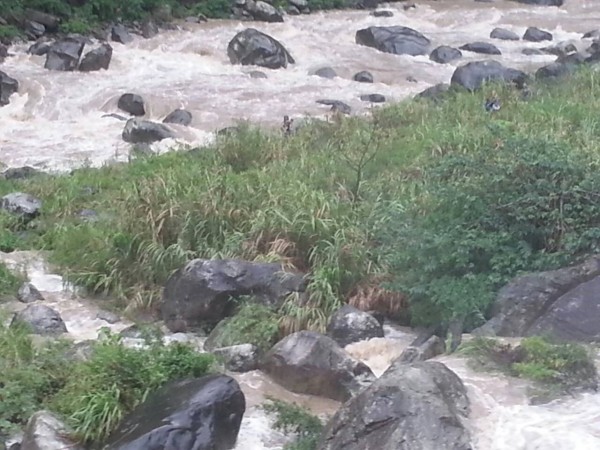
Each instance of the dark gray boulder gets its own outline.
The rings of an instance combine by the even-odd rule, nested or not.
[[[370,15],[376,17],[381,17],[386,18],[393,17],[394,15],[392,11],[388,10],[377,10],[371,12]]]
[[[321,78],[332,79],[338,76],[337,75],[337,74],[333,68],[329,67],[323,67],[318,69],[312,74]]]
[[[79,66],[79,70],[85,72],[96,71],[102,69],[108,70],[111,60],[113,51],[112,47],[107,43],[105,43],[97,48],[87,53],[83,58]]]
[[[51,45],[52,44],[45,40],[38,40],[37,42],[33,44],[28,48],[27,53],[30,54],[38,56],[42,56],[47,54],[49,50]]]
[[[303,274],[286,273],[280,264],[272,263],[257,263],[240,260],[212,260],[196,259],[189,262],[170,276],[163,290],[162,317],[170,331],[184,331],[205,326],[212,327],[224,318],[232,314],[235,303],[233,299],[241,296],[250,295],[268,305],[279,305],[284,298],[291,293],[305,290],[306,282]]]
[[[133,118],[128,120],[122,133],[122,137],[125,142],[136,144],[141,143],[150,143],[160,141],[164,139],[173,138],[175,137],[174,133],[166,126],[162,124],[137,118]]]
[[[479,335],[518,336],[526,336],[539,334],[550,335],[558,338],[594,342],[600,342],[600,262],[600,258],[594,257],[579,265],[561,269],[531,274],[516,278],[500,290],[491,310],[492,318],[485,324],[473,332]]]
[[[415,98],[420,98],[430,100],[435,102],[439,102],[445,97],[446,97],[448,92],[450,88],[450,85],[446,83],[440,83],[426,89],[415,96]]]
[[[259,358],[259,350],[254,344],[241,344],[232,346],[216,348],[212,352],[213,354],[219,357],[223,360],[226,369],[235,372],[246,372],[254,370],[258,368]]]
[[[424,342],[417,345],[413,343],[404,350],[398,359],[400,362],[409,364],[411,363],[425,361],[435,357],[444,353],[446,349],[444,341],[436,335],[433,335]]]
[[[558,7],[563,5],[564,1],[565,0],[514,0],[520,3],[532,5],[545,6],[556,6]]]
[[[440,362],[422,362],[411,365],[396,360],[386,372],[369,387],[343,405],[326,426],[317,445],[317,450],[364,450],[368,449],[389,450],[471,450],[470,435],[464,424],[470,410],[466,389],[459,377]]]
[[[461,86],[466,89],[472,91],[479,89],[485,82],[496,81],[512,82],[519,87],[523,86],[528,77],[525,73],[515,69],[507,68],[497,61],[477,61],[468,63],[457,68],[454,72],[451,79],[451,85]]]
[[[321,104],[328,106],[331,106],[331,111],[338,112],[349,115],[352,111],[352,108],[347,104],[343,102],[338,100],[326,99],[321,99],[316,101],[316,103]]]
[[[230,42],[227,49],[228,56],[232,64],[255,65],[273,69],[284,68],[289,64],[295,63],[294,59],[281,43],[270,36],[253,28],[249,28],[238,33]]]
[[[83,450],[83,447],[72,441],[68,436],[73,434],[73,430],[52,413],[48,411],[39,411],[31,416],[24,431],[23,438],[19,450],[62,450],[66,449],[73,450]]]
[[[50,32],[55,32],[59,30],[60,20],[57,16],[40,11],[28,8],[25,12],[25,17],[27,20],[36,22],[42,25]]]
[[[585,33],[583,36],[583,39],[600,39],[600,29],[596,29]]]
[[[44,298],[37,288],[32,284],[27,282],[22,284],[17,293],[17,298],[20,302],[25,303],[32,303],[40,301],[44,301]]]
[[[237,382],[229,376],[216,374],[196,379],[189,379],[170,383],[155,393],[126,416],[118,428],[109,438],[107,448],[114,450],[156,450],[160,449],[181,450],[229,450],[235,446],[245,408],[245,397]]]
[[[535,75],[537,79],[559,79],[571,74],[581,65],[587,62],[586,54],[574,53],[573,54],[561,56],[556,61],[537,70]]]
[[[374,81],[373,75],[368,71],[361,71],[354,74],[353,79],[354,81],[366,83],[373,83]]]
[[[333,314],[330,319],[326,331],[327,335],[336,341],[340,346],[344,347],[349,344],[367,339],[378,337],[384,337],[383,327],[373,316],[354,307],[349,305],[344,305]]]
[[[515,32],[502,28],[494,28],[490,34],[490,38],[494,39],[503,40],[516,41],[520,40],[520,38]]]
[[[545,55],[546,53],[540,49],[536,48],[525,48],[523,49],[522,49],[521,53],[528,56],[532,56]]]
[[[494,45],[490,43],[482,42],[475,42],[469,43],[461,46],[459,49],[476,53],[494,55],[501,55],[501,51]]]
[[[561,42],[557,44],[552,46],[542,48],[541,50],[545,53],[554,55],[558,57],[564,57],[572,54],[577,53],[578,49],[573,43],[569,42]]]
[[[383,103],[386,101],[386,97],[384,95],[375,93],[373,94],[366,94],[360,95],[360,100],[362,101],[374,103]]]
[[[268,78],[266,74],[263,72],[259,71],[255,70],[257,71],[251,71],[248,73],[251,78],[256,79],[266,79]]]
[[[46,28],[44,25],[34,21],[26,20],[23,24],[23,29],[28,37],[32,39],[36,39],[42,36],[46,33]]]
[[[21,167],[15,167],[9,168],[2,172],[1,177],[7,180],[20,180],[32,178],[42,173],[42,172],[30,166],[23,166]]]
[[[128,93],[121,95],[116,106],[120,109],[134,116],[141,116],[145,115],[145,108],[144,101],[142,97],[136,94]]]
[[[247,0],[245,6],[244,4],[246,10],[255,20],[269,22],[283,22],[284,20],[282,15],[280,11],[272,5],[264,1]]]
[[[19,324],[23,324],[28,326],[34,334],[47,335],[54,335],[68,332],[66,326],[59,313],[55,310],[45,305],[39,304],[30,304],[24,309],[14,315],[10,325],[11,327]]]
[[[411,28],[400,26],[381,27],[373,26],[356,32],[355,40],[357,44],[371,47],[383,52],[401,55],[409,55],[413,56],[424,55],[429,54],[430,40],[422,34]]]
[[[0,106],[4,106],[8,104],[10,96],[18,91],[19,85],[17,80],[9,76],[4,72],[0,71]]]
[[[6,195],[2,197],[1,208],[11,213],[21,216],[26,219],[32,219],[39,216],[42,205],[42,201],[29,194],[20,192],[14,192]]]
[[[435,62],[442,64],[448,63],[455,60],[462,58],[462,52],[455,48],[447,46],[440,46],[433,50],[430,55],[429,59]]]
[[[553,35],[546,31],[540,29],[536,27],[528,27],[523,36],[523,40],[533,42],[550,41],[553,39]]]
[[[159,33],[159,29],[155,22],[151,20],[146,20],[142,25],[141,29],[141,33],[143,38],[148,39],[152,38],[158,35]]]
[[[79,62],[85,43],[82,39],[67,37],[52,44],[49,48],[46,55],[45,68],[50,70],[65,71],[73,71],[77,69]]]
[[[111,32],[111,39],[116,42],[123,44],[127,44],[133,41],[133,36],[129,32],[125,26],[120,24],[112,27]]]
[[[374,381],[375,377],[371,370],[363,363],[353,358],[348,354],[331,338],[312,331],[301,331],[288,336],[276,344],[264,357],[260,365],[261,370],[268,374],[272,379],[285,388],[295,393],[315,395],[340,401],[345,401],[357,394],[363,389]]]
[[[182,109],[177,109],[173,111],[163,119],[163,123],[171,123],[185,126],[189,126],[192,121],[192,115],[189,111]]]

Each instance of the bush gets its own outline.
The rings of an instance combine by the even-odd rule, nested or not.
[[[212,355],[196,353],[193,348],[180,344],[165,346],[159,340],[148,338],[146,348],[139,349],[127,348],[122,345],[119,336],[107,334],[99,341],[93,344],[92,355],[88,361],[74,362],[68,356],[68,342],[59,342],[45,345],[40,348],[34,347],[26,329],[0,327],[0,434],[5,434],[26,423],[32,413],[42,408],[49,408],[64,415],[73,427],[77,438],[90,443],[102,441],[118,424],[122,418],[151,393],[169,381],[181,378],[202,376],[210,370],[214,361]]]
[[[295,404],[291,404],[275,399],[270,398],[262,406],[265,411],[276,416],[276,420],[274,424],[274,428],[286,433],[292,433],[296,436],[294,441],[284,446],[284,450],[315,450],[323,427],[321,420],[303,408]]]

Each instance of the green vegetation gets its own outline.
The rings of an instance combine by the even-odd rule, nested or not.
[[[70,355],[68,342],[59,341],[39,346],[34,345],[26,329],[0,326],[0,435],[7,433],[24,424],[35,411],[45,407],[62,414],[73,427],[77,438],[87,442],[99,442],[115,428],[122,417],[136,406],[150,393],[171,380],[189,376],[202,376],[210,370],[213,363],[213,356],[206,354],[199,354],[191,347],[179,344],[164,346],[160,340],[148,338],[145,349],[126,348],[122,345],[119,337],[108,334],[92,345],[91,358],[86,361],[76,361]]]
[[[302,407],[295,404],[291,404],[275,399],[270,399],[261,406],[265,411],[272,414],[276,417],[274,428],[287,434],[291,433],[295,435],[294,441],[285,445],[283,450],[315,450],[323,427],[321,420]]]
[[[22,282],[22,279],[7,268],[7,267],[4,263],[0,263],[0,298],[7,296],[13,296],[16,294],[19,287]]]
[[[279,337],[279,326],[278,317],[275,312],[264,306],[249,302],[242,305],[236,314],[232,317],[221,322],[213,332],[210,337],[211,345],[216,348],[248,343],[253,344],[258,347],[261,351],[265,352],[271,348],[277,341]]]
[[[462,346],[458,351],[469,356],[475,368],[498,370],[516,376],[532,380],[539,383],[547,388],[566,390],[574,388],[595,388],[597,384],[597,372],[591,354],[584,346],[574,343],[558,343],[546,338],[537,336],[523,339],[519,346],[513,347],[508,344],[502,344],[492,339],[484,338],[476,338]]]

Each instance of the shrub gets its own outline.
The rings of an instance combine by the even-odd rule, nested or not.
[[[262,406],[265,411],[276,416],[276,420],[274,424],[275,429],[280,430],[285,433],[292,433],[296,436],[294,441],[285,445],[283,450],[315,450],[323,427],[321,420],[302,407],[295,404],[291,404],[275,399],[270,398]]]

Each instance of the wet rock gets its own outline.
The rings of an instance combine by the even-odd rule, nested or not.
[[[440,337],[433,335],[425,342],[419,345],[412,345],[408,347],[403,351],[398,360],[403,363],[411,364],[410,363],[425,361],[439,355],[443,354],[445,351],[445,346],[444,342]]]
[[[388,10],[375,10],[377,11],[373,11],[369,14],[375,17],[393,17],[394,15],[392,11]]]
[[[23,29],[24,29],[25,33],[28,37],[32,39],[36,39],[44,35],[46,31],[46,27],[44,25],[34,21],[25,21]]]
[[[100,117],[105,118],[113,118],[122,121],[127,121],[128,119],[128,118],[119,114],[113,113],[109,113],[111,114],[105,114]]]
[[[152,38],[158,35],[159,33],[159,29],[155,22],[151,20],[146,20],[142,25],[141,29],[141,33],[143,38],[148,39]]]
[[[329,67],[324,67],[316,70],[313,74],[319,77],[328,79],[332,79],[338,76],[337,75],[337,74],[333,68]]]
[[[365,94],[360,96],[360,100],[362,101],[374,103],[382,103],[386,101],[386,97],[384,95],[374,93],[376,94]]]
[[[261,364],[261,369],[280,385],[291,391],[296,393],[316,395],[340,401],[346,401],[374,381],[375,377],[369,368],[361,362],[352,358],[331,338],[312,331],[301,331],[288,336],[274,346],[265,356]]]
[[[0,71],[0,106],[4,106],[9,104],[9,100],[10,96],[18,91],[19,86],[19,82],[15,79],[9,76],[4,72]]]
[[[25,429],[22,442],[20,446],[21,450],[62,450],[66,449],[73,450],[82,450],[83,448],[66,437],[74,432],[52,413],[48,411],[37,411],[29,420]]]
[[[42,201],[29,194],[20,192],[16,192],[5,195],[2,198],[1,208],[11,213],[19,215],[26,219],[32,219],[39,216],[42,205]]]
[[[578,53],[567,55],[558,58],[554,63],[544,66],[537,70],[535,75],[537,79],[558,79],[569,75],[575,71],[578,67],[586,62],[586,56]]]
[[[245,6],[246,10],[250,13],[255,20],[263,21],[268,22],[284,22],[283,17],[276,7],[266,2],[260,0],[256,1],[252,0],[247,0]]]
[[[406,10],[412,9],[416,9],[417,6],[416,5],[414,2],[408,2],[410,3],[405,3],[403,6],[403,10],[408,11]]]
[[[80,39],[67,37],[53,43],[48,50],[46,57],[45,68],[50,70],[65,71],[72,71],[78,68],[79,62],[85,43]]]
[[[462,53],[457,49],[452,47],[446,46],[440,46],[433,50],[428,58],[431,60],[438,63],[443,64],[462,58]]]
[[[163,123],[171,123],[186,126],[190,125],[192,121],[192,115],[189,111],[182,109],[176,109],[168,115],[163,119]]]
[[[120,317],[116,314],[109,311],[106,311],[102,310],[97,313],[96,318],[102,320],[103,320],[110,324],[114,324],[120,322]]]
[[[397,360],[387,371],[368,388],[344,404],[327,425],[317,445],[317,450],[363,450],[367,449],[394,450],[404,449],[409,450],[471,450],[470,435],[463,422],[467,418],[470,408],[466,389],[459,377],[440,362],[423,362],[412,365],[404,364]]]
[[[112,27],[111,32],[111,39],[116,42],[123,44],[127,44],[133,41],[134,39],[125,26],[120,24]]]
[[[525,55],[532,56],[545,55],[545,54],[541,49],[535,48],[525,48],[523,49],[522,49],[521,53]]]
[[[113,50],[111,46],[106,42],[99,47],[87,53],[83,58],[79,66],[79,70],[85,72],[96,71],[102,69],[108,70],[112,56]]]
[[[232,64],[255,65],[274,69],[287,67],[288,63],[292,64],[296,62],[281,43],[270,36],[252,28],[248,28],[235,36],[230,42],[227,50],[228,56]]]
[[[545,53],[554,55],[558,57],[562,57],[578,52],[577,47],[573,43],[567,42],[562,42],[553,46],[547,47],[540,49]]]
[[[354,307],[349,305],[344,305],[332,315],[328,324],[326,333],[342,347],[360,341],[377,337],[384,337],[383,327],[373,316]]]
[[[10,56],[9,55],[7,46],[0,43],[0,63],[2,63],[6,57]]]
[[[16,326],[16,324],[21,323],[28,325],[31,329],[33,334],[48,335],[54,335],[68,332],[66,326],[59,313],[55,310],[45,305],[39,304],[31,304],[24,309],[16,314],[11,321],[11,326]]]
[[[170,138],[174,138],[175,136],[171,130],[165,125],[137,118],[128,120],[122,133],[122,137],[125,142],[136,144],[139,143],[150,143],[159,141]]]
[[[141,116],[145,115],[145,108],[144,101],[142,97],[136,94],[130,93],[126,93],[121,96],[118,101],[117,106],[120,109],[134,116]]]
[[[337,100],[325,99],[321,99],[316,101],[316,103],[331,106],[331,111],[336,112],[336,111],[345,114],[350,115],[352,111],[351,107],[345,103],[341,101]]]
[[[189,262],[170,276],[163,291],[162,317],[170,331],[182,331],[206,325],[213,326],[233,312],[234,298],[246,295],[250,295],[268,305],[278,305],[289,293],[304,291],[306,282],[303,274],[285,273],[279,263],[257,263],[234,259],[218,260],[195,259]]]
[[[20,302],[25,303],[32,303],[40,301],[44,301],[44,298],[37,288],[32,284],[27,282],[22,284],[17,293],[17,298]]]
[[[38,40],[37,42],[32,45],[28,48],[27,53],[30,54],[38,56],[42,56],[47,54],[51,46],[51,45],[48,41],[42,40]]]
[[[42,172],[30,166],[19,167],[9,168],[2,172],[2,178],[9,180],[20,180],[32,178],[42,173]]]
[[[520,38],[515,32],[502,28],[494,28],[490,34],[490,38],[495,39],[503,40],[516,41],[520,40]]]
[[[353,80],[358,82],[369,83],[373,83],[374,81],[373,75],[368,71],[361,71],[353,75]]]
[[[450,89],[450,85],[445,83],[439,83],[439,84],[432,86],[428,88],[416,95],[416,98],[422,98],[432,100],[437,102],[443,99],[446,95],[449,89]]]
[[[238,384],[233,378],[225,375],[209,375],[198,379],[191,379],[170,383],[149,397],[124,419],[119,427],[108,440],[108,447],[112,450],[142,450],[159,449],[188,450],[228,450],[235,446],[245,408],[245,397]]]
[[[564,0],[516,0],[517,2],[526,4],[544,6],[562,6],[564,2]]]
[[[360,30],[356,32],[355,40],[357,44],[371,47],[383,52],[401,55],[405,54],[414,56],[425,55],[429,53],[430,40],[420,33],[413,29],[406,27],[399,26],[383,27],[374,26]]]
[[[60,20],[57,16],[39,11],[31,9],[27,9],[25,12],[25,18],[30,21],[36,22],[44,26],[49,32],[53,32],[58,31]]]
[[[600,37],[600,29],[595,29],[597,30],[594,30],[587,32],[583,35],[583,39],[599,39]]]
[[[477,61],[468,63],[457,68],[454,72],[451,79],[451,85],[461,86],[468,90],[473,91],[479,89],[483,83],[491,81],[498,81],[511,82],[517,85],[518,87],[523,86],[528,77],[525,73],[518,70],[505,67],[497,61]]]
[[[259,350],[255,345],[249,344],[240,344],[231,346],[218,348],[213,350],[213,354],[223,358],[226,369],[235,372],[247,372],[257,369],[259,357]]]
[[[553,39],[553,35],[546,31],[540,29],[536,27],[529,27],[526,31],[523,36],[523,40],[534,42],[539,42],[547,40],[550,41]]]
[[[252,71],[250,72],[249,73],[250,77],[254,79],[266,79],[268,78],[266,74],[264,72],[258,71]]]
[[[516,278],[501,289],[492,307],[492,319],[473,332],[479,335],[514,336],[549,335],[562,339],[592,342],[600,342],[600,298],[598,294],[600,287],[600,258],[594,257],[579,265],[556,270],[536,273]]]
[[[474,43],[469,43],[459,47],[462,50],[468,51],[476,53],[494,55],[501,55],[501,51],[494,45],[489,43],[483,42],[472,42]]]

